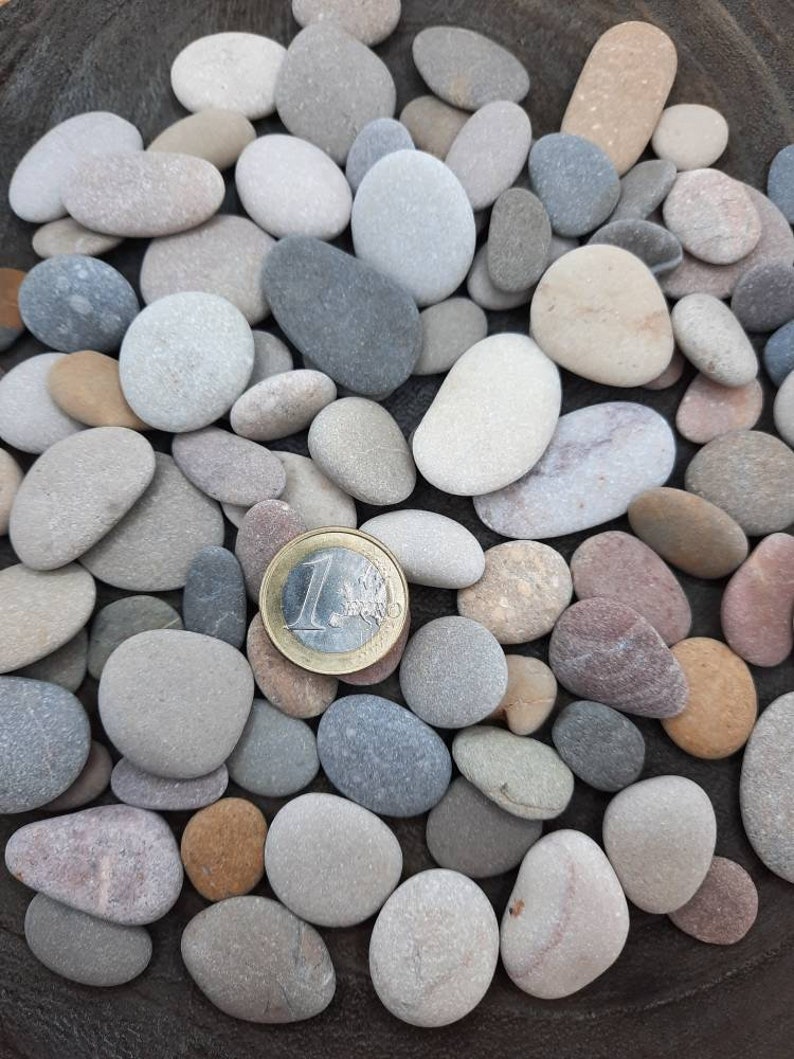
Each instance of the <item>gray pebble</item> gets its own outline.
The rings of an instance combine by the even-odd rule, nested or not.
[[[504,100],[497,100],[479,109],[467,122],[451,145],[445,160],[446,164],[458,178],[467,194],[473,210],[478,211],[491,206],[501,194],[513,184],[526,163],[532,138],[531,124],[525,110],[517,104]]]
[[[401,14],[401,0],[370,0],[366,3],[351,4],[348,0],[292,0],[292,13],[298,24],[304,27],[315,22],[326,21],[333,21],[366,45],[372,46],[381,42],[395,30]]]
[[[474,536],[459,522],[432,511],[404,509],[378,515],[362,524],[361,531],[369,534],[384,543],[397,559],[409,582],[438,588],[459,589],[473,584],[481,578],[485,569],[485,558],[482,547]]]
[[[245,391],[232,406],[229,419],[233,430],[244,437],[262,442],[282,439],[306,429],[318,413],[337,398],[337,389],[332,379],[322,372],[310,369],[299,369],[271,376]]]
[[[612,221],[597,230],[587,241],[591,244],[607,244],[620,247],[640,258],[656,276],[669,271],[679,266],[683,259],[683,250],[678,239],[664,227],[647,220],[627,219]]]
[[[731,309],[745,329],[752,332],[772,332],[794,319],[794,269],[785,263],[758,265],[744,273],[735,286],[731,301]]]
[[[794,881],[794,838],[790,824],[794,795],[790,766],[794,749],[794,728],[791,722],[794,692],[777,697],[762,713],[750,737],[743,757],[740,790],[740,801],[743,825],[754,850],[766,867],[788,882]]]
[[[37,454],[44,452],[50,445],[84,429],[83,425],[62,412],[50,395],[47,386],[47,378],[51,369],[65,354],[57,353],[44,353],[29,357],[18,364],[0,378],[0,438],[10,446],[25,452]]]
[[[207,427],[201,430],[175,436],[172,443],[172,455],[177,465],[186,477],[206,495],[218,501],[248,507],[263,500],[279,497],[287,479],[278,457],[260,445],[216,427]]]
[[[273,375],[292,370],[293,366],[293,360],[292,353],[283,341],[270,333],[258,330],[252,330],[255,345],[253,370],[248,382],[249,388]]]
[[[766,342],[763,355],[764,365],[769,376],[774,384],[779,387],[794,369],[794,319],[775,331]]]
[[[562,759],[578,778],[596,789],[611,792],[619,790],[636,781],[642,772],[645,755],[645,743],[642,734],[629,718],[608,706],[591,701],[577,701],[566,706],[558,716],[552,729],[552,740]]]
[[[190,566],[184,589],[182,606],[185,630],[201,633],[226,642],[239,649],[244,642],[247,626],[247,600],[243,574],[238,561],[232,552],[218,546],[208,546],[197,553]]]
[[[85,677],[87,668],[88,636],[85,629],[81,629],[76,636],[55,651],[36,662],[22,668],[15,675],[55,684],[71,692],[76,692]]]
[[[414,39],[412,48],[414,61],[423,79],[435,95],[451,105],[475,112],[494,100],[509,100],[517,103],[524,99],[529,90],[530,80],[526,69],[509,51],[488,38],[465,28],[446,26],[434,26],[423,29]]]
[[[453,141],[470,116],[467,112],[451,106],[434,96],[426,95],[411,100],[404,108],[400,116],[400,122],[408,128],[417,149],[428,152],[443,161]]]
[[[547,266],[552,236],[550,220],[545,208],[535,194],[523,188],[510,188],[502,193],[495,202],[491,215],[487,244],[487,265],[490,278],[499,289],[510,292],[522,292],[533,286],[540,278]]]
[[[487,319],[483,310],[471,300],[461,297],[453,297],[424,309],[421,314],[422,334],[422,345],[420,354],[413,371],[414,375],[430,375],[448,371],[461,355],[487,335]]]
[[[75,781],[60,795],[42,807],[45,811],[61,813],[84,807],[104,793],[110,782],[113,765],[109,752],[104,745],[92,740],[87,760],[82,770]]]
[[[488,246],[486,241],[477,252],[467,279],[467,290],[470,298],[480,307],[485,310],[498,312],[512,309],[529,302],[532,295],[532,288],[511,292],[504,292],[494,284],[488,269]]]
[[[183,811],[199,809],[215,802],[222,796],[228,786],[229,775],[225,763],[206,775],[190,779],[169,779],[153,775],[140,769],[126,758],[122,758],[111,771],[110,784],[114,795],[123,803],[143,809],[159,811]]]
[[[352,498],[327,477],[310,458],[289,452],[276,452],[286,471],[286,484],[280,498],[291,507],[305,525],[307,530],[328,526],[348,527],[355,528],[358,524],[355,504]]]
[[[767,184],[767,193],[769,197],[781,211],[790,223],[794,223],[794,145],[788,145],[780,150],[773,159],[768,173]]]
[[[376,162],[386,155],[401,150],[413,150],[414,145],[410,132],[402,123],[392,118],[378,118],[368,124],[360,131],[349,152],[345,172],[351,188],[356,192],[366,174]]]
[[[564,133],[552,133],[536,141],[530,151],[529,171],[532,187],[547,211],[554,231],[563,236],[580,236],[593,231],[609,217],[618,202],[620,191],[620,181],[616,170],[610,159],[600,147],[582,137]]]
[[[183,629],[182,621],[177,611],[163,600],[153,596],[135,595],[122,598],[104,606],[95,616],[91,629],[88,652],[88,670],[92,677],[99,680],[106,662],[114,650],[125,640],[141,632],[156,629]]]
[[[612,221],[627,219],[645,219],[661,205],[675,182],[677,171],[674,162],[658,159],[654,159],[637,163],[620,180],[620,198],[610,219]]]
[[[319,763],[314,732],[303,720],[286,715],[264,700],[254,699],[251,712],[242,734],[227,762],[230,775],[234,782],[247,791],[265,797],[286,797],[306,788],[318,773]]]

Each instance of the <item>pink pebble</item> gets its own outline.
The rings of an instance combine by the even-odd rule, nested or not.
[[[794,538],[786,533],[774,533],[764,539],[730,579],[723,595],[721,611],[722,628],[729,646],[749,664],[766,667],[776,666],[786,659],[794,646],[794,635],[792,631],[792,616],[794,612]]]
[[[683,437],[697,444],[705,444],[717,437],[735,430],[751,429],[759,420],[763,406],[763,392],[760,382],[756,379],[740,387],[727,387],[713,381],[699,373],[687,389],[679,406],[676,418],[676,427]]]

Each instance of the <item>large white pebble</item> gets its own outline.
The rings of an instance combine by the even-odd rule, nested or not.
[[[431,511],[405,509],[376,516],[363,524],[360,529],[379,540],[389,548],[398,560],[409,582],[432,587],[452,589],[467,587],[481,578],[485,568],[484,552],[478,541],[464,526],[452,519]]]
[[[669,106],[663,111],[652,137],[652,149],[659,158],[673,162],[679,171],[689,170],[709,167],[722,155],[728,143],[729,129],[727,122],[721,113],[713,108],[700,104],[684,104]]]
[[[171,82],[174,93],[185,108],[193,112],[214,108],[221,108],[235,111],[254,121],[272,114],[275,108],[275,85],[286,51],[282,45],[264,36],[241,32],[226,32],[209,35],[193,41],[178,54],[171,67]]]
[[[501,193],[511,186],[527,161],[532,135],[531,123],[525,110],[517,104],[507,100],[498,100],[487,104],[472,115],[455,138],[445,159],[446,164],[459,179],[469,198],[473,210],[482,210],[492,205]]]
[[[754,349],[739,321],[724,302],[710,294],[694,293],[681,298],[672,309],[671,317],[675,338],[680,349],[691,363],[706,377],[724,386],[739,387],[751,382],[758,374],[758,360]]]

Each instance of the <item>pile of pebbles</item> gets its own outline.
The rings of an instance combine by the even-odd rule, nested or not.
[[[0,576],[0,812],[38,815],[13,833],[4,851],[8,871],[35,892],[24,922],[30,951],[52,971],[90,986],[120,985],[145,971],[153,950],[146,926],[170,912],[187,880],[207,903],[182,934],[182,960],[199,989],[227,1015],[261,1023],[314,1017],[332,1003],[337,979],[321,931],[373,921],[368,957],[373,987],[388,1011],[415,1026],[441,1026],[469,1014],[485,996],[500,958],[512,982],[531,997],[563,998],[585,987],[618,960],[629,932],[629,905],[662,916],[703,943],[736,944],[754,924],[759,899],[748,871],[720,855],[715,809],[702,787],[682,775],[645,775],[647,718],[688,755],[711,761],[744,751],[739,802],[746,834],[764,866],[794,883],[794,688],[759,712],[752,667],[790,666],[794,585],[794,145],[776,155],[765,194],[716,169],[730,134],[722,114],[698,103],[664,107],[676,74],[676,46],[658,27],[636,21],[614,26],[594,44],[558,131],[532,140],[528,72],[509,51],[471,30],[437,25],[416,35],[412,57],[429,90],[396,115],[395,81],[373,48],[397,27],[400,1],[292,0],[300,30],[288,46],[252,33],[220,33],[192,42],[174,58],[170,82],[187,115],[148,144],[125,118],[101,111],[71,116],[33,145],[15,170],[8,198],[43,260],[28,272],[0,269],[0,349],[28,330],[43,346],[0,378],[0,524],[19,561]],[[361,527],[395,552],[411,584],[456,594],[457,612],[416,627],[388,664],[346,683],[297,668],[272,647],[255,606],[263,572],[280,547],[309,528],[359,525],[360,507],[406,505],[420,477],[447,495],[473,498],[472,518],[507,540],[485,550],[467,527],[433,510],[369,511]],[[412,376],[446,375],[409,439],[382,403]],[[693,614],[676,572],[711,581],[721,595],[722,640],[690,635]],[[608,794],[601,842],[552,822],[568,808],[576,782]],[[426,815],[426,847],[437,866],[404,878],[403,850],[388,819]],[[563,388],[579,378],[633,393],[562,414]],[[136,286],[100,258],[126,239],[149,239]],[[689,363],[696,371],[671,425],[641,395],[675,384]],[[501,924],[477,881],[519,869]],[[778,436],[755,429],[765,402],[755,348],[762,335]],[[667,487],[678,453],[676,433],[699,447],[681,489]],[[526,305],[528,331],[490,334],[493,312]],[[594,529],[566,562],[553,539]],[[253,123],[276,114],[284,130],[258,135]],[[97,581],[113,588],[113,601],[97,608]],[[289,799],[266,820],[259,799]],[[89,708],[86,677],[98,682],[98,711]],[[218,212],[235,192],[244,213]]]

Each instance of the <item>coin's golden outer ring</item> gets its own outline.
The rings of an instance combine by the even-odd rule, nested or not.
[[[286,658],[305,669],[317,673],[340,676],[358,671],[374,664],[387,654],[398,641],[409,617],[409,594],[405,576],[396,558],[380,541],[361,531],[342,527],[322,527],[304,533],[285,544],[267,566],[260,589],[259,606],[264,627],[273,644]],[[283,588],[292,569],[317,551],[334,548],[345,548],[362,555],[378,570],[386,586],[387,612],[376,633],[361,647],[346,652],[330,653],[316,650],[302,643],[285,625],[282,600]]]

